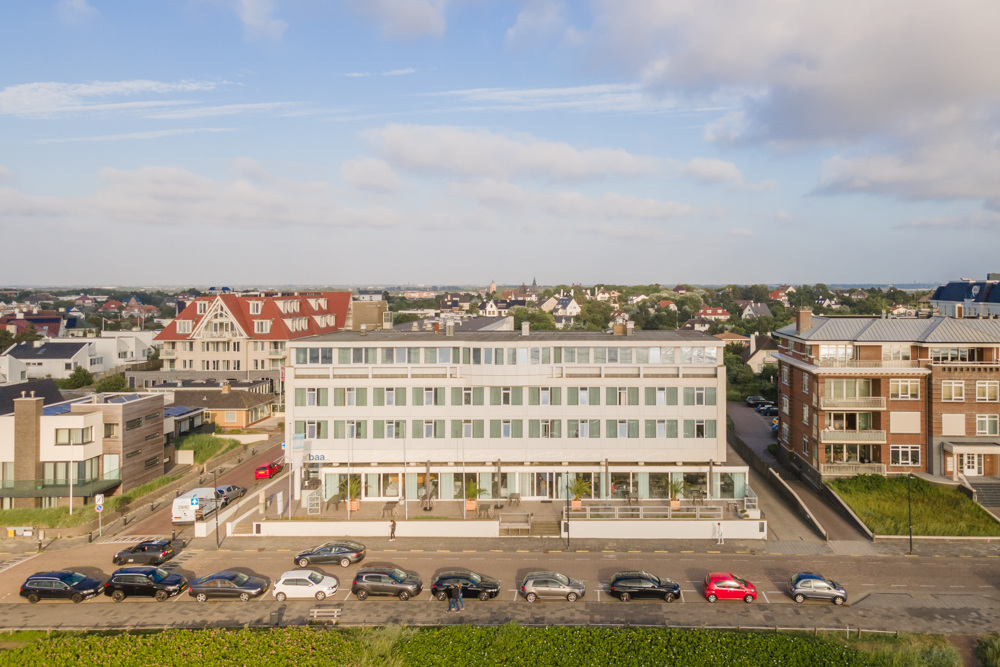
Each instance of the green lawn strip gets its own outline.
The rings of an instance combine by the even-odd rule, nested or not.
[[[913,530],[915,535],[940,536],[1000,536],[1000,525],[978,505],[954,487],[934,484],[916,477],[911,480],[912,491]],[[832,480],[828,483],[876,535],[908,535],[907,480],[905,476],[889,477],[878,475],[862,475],[850,478]]]
[[[186,437],[178,441],[176,450],[194,450],[194,464],[201,465],[215,457],[229,451],[240,444],[238,440],[223,438],[208,434],[194,434]]]
[[[15,509],[0,511],[0,526],[30,526],[53,528],[78,526],[97,519],[97,514],[94,510],[94,505],[74,507],[73,516],[69,514],[68,507]],[[147,494],[180,478],[180,475],[169,475],[156,478],[123,494],[106,498],[106,512],[120,508]],[[106,523],[110,520],[106,515]]]
[[[394,626],[356,630],[321,630],[305,628],[223,630],[180,630],[119,633],[18,633],[0,638],[7,650],[0,652],[0,663],[10,667],[75,666],[82,660],[95,667],[170,667],[195,664],[204,667],[295,665],[382,665],[388,667],[448,666],[452,667],[531,666],[669,665],[673,667],[736,667],[779,664],[785,667],[880,667],[962,667],[957,653],[943,636],[903,635],[898,638],[885,636],[846,639],[841,635],[779,634],[633,628],[560,627],[528,628],[512,624],[486,628],[467,626],[417,630]]]

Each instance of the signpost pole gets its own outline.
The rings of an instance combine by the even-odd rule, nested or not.
[[[94,499],[95,506],[95,510],[98,514],[99,520],[99,539],[102,535],[102,517],[104,501],[104,494],[95,494]]]

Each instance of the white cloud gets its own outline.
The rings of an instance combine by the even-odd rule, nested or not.
[[[248,37],[275,40],[280,40],[288,26],[285,21],[273,18],[274,4],[273,0],[234,0],[236,12],[243,24]]]
[[[345,76],[355,78],[365,77],[370,76],[370,73],[366,72],[353,72],[345,74]]]
[[[555,110],[586,112],[652,113],[676,112],[695,113],[720,111],[719,107],[698,108],[687,105],[680,107],[675,99],[669,97],[646,95],[640,83],[628,84],[606,84],[559,88],[545,88],[523,89],[490,88],[455,90],[427,94],[426,96],[457,100],[465,105],[461,110],[494,110],[517,111]]]
[[[386,163],[380,160],[371,158],[356,160],[349,160],[344,162],[341,168],[342,176],[347,183],[359,189],[380,192],[389,192],[398,190],[401,186],[400,179],[393,169]]]
[[[188,225],[245,228],[249,225],[272,231],[278,225],[303,225],[329,228],[386,227],[399,224],[403,218],[398,212],[380,207],[354,209],[342,207],[332,196],[329,185],[307,183],[274,177],[251,162],[244,161],[236,165],[245,177],[230,183],[201,176],[184,169],[168,167],[144,167],[130,171],[107,168],[100,171],[99,186],[92,194],[81,197],[55,197],[27,195],[8,187],[0,187],[0,217],[24,216],[66,222],[88,221],[157,226]]]
[[[148,118],[159,119],[180,119],[210,117],[241,114],[251,112],[262,112],[290,110],[299,106],[298,102],[271,102],[269,103],[256,103],[234,104],[205,107],[195,107],[162,111],[148,114]]]
[[[1000,232],[1000,211],[977,211],[963,215],[916,218],[899,226],[905,228],[918,228],[931,230],[935,229],[952,230],[983,230]]]
[[[450,0],[350,0],[349,5],[355,12],[372,20],[377,24],[383,37],[394,39],[408,39],[426,35],[442,37],[446,31],[445,10]]]
[[[455,195],[472,199],[484,207],[511,213],[521,213],[535,208],[551,216],[571,218],[580,223],[590,220],[623,219],[653,221],[694,216],[697,212],[697,208],[684,203],[628,196],[611,192],[594,199],[579,192],[562,192],[550,193],[523,189],[511,183],[489,179],[474,183],[450,183],[447,190]]]
[[[112,82],[97,81],[83,84],[73,84],[53,82],[42,82],[9,86],[0,91],[0,113],[24,117],[51,117],[76,112],[135,110],[190,103],[185,101],[163,101],[151,100],[124,102],[104,102],[98,100],[145,95],[214,90],[221,84],[215,82],[197,81],[183,81],[171,83],[146,80]]]
[[[716,159],[706,158],[695,158],[684,164],[677,167],[676,174],[681,177],[691,178],[702,183],[711,184],[727,183],[738,189],[760,192],[772,190],[776,186],[776,182],[772,180],[753,184],[746,184],[742,172],[734,163]]]
[[[87,0],[59,0],[56,6],[56,13],[59,20],[65,23],[80,23],[90,19],[99,15],[98,10],[87,4]]]
[[[382,73],[382,76],[396,76],[412,74],[417,71],[413,68],[404,68],[402,69],[390,70]]]
[[[235,131],[236,128],[191,128],[187,129],[177,129],[141,132],[84,137],[42,139],[35,142],[42,144],[80,142],[96,142],[126,140],[154,139],[193,133],[210,132],[226,132]]]
[[[522,3],[522,8],[517,17],[515,24],[506,31],[506,42],[513,47],[530,46],[536,45],[552,35],[566,30],[567,26],[566,13],[566,6],[564,0],[528,0]]]
[[[381,129],[368,131],[362,134],[378,148],[383,158],[396,167],[421,172],[500,178],[508,178],[519,175],[539,176],[554,180],[575,180],[613,176],[633,176],[656,171],[659,164],[655,158],[633,155],[624,150],[607,148],[579,150],[565,143],[549,142],[525,135],[507,136],[484,130],[471,130],[449,126],[425,126],[390,124]]]

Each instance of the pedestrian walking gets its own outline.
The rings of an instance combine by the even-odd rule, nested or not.
[[[449,607],[448,612],[454,611],[457,612],[459,611],[458,606],[458,596],[457,587],[454,583],[449,588],[448,592],[449,596]]]
[[[456,585],[458,598],[459,611],[464,611],[464,606],[463,589],[460,584]]]
[[[724,545],[723,528],[720,521],[717,525],[717,545]]]
[[[395,519],[391,520],[390,529],[390,536],[389,540],[390,542],[395,540],[396,523]]]

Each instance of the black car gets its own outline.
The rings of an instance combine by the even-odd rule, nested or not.
[[[127,567],[115,571],[108,582],[104,584],[104,595],[111,597],[116,602],[121,602],[127,597],[154,597],[159,603],[181,593],[187,585],[187,580],[182,575],[168,572],[156,567]]]
[[[496,579],[467,570],[451,570],[440,573],[432,583],[431,592],[437,599],[443,601],[448,598],[447,588],[455,584],[461,585],[463,592],[463,596],[475,596],[482,601],[486,601],[497,596],[500,590],[500,582]]]
[[[632,599],[661,599],[669,603],[680,596],[680,585],[668,578],[660,578],[643,571],[624,571],[613,574],[609,581],[609,592],[625,603]]]
[[[775,405],[773,401],[768,400],[764,400],[760,402],[755,406],[755,412],[761,413],[767,408],[772,407]]]
[[[20,588],[20,596],[27,598],[29,602],[33,604],[38,602],[42,599],[68,599],[75,603],[79,603],[87,599],[99,595],[102,589],[102,582],[96,578],[88,577],[84,574],[68,571],[39,572],[30,576]]]
[[[294,557],[294,562],[300,567],[305,568],[312,564],[323,563],[338,563],[345,568],[364,559],[366,552],[366,547],[359,543],[351,541],[332,541],[301,552]]]
[[[113,557],[113,563],[120,566],[131,563],[138,564],[158,565],[173,557],[175,553],[171,540],[163,539],[164,540],[145,541],[118,552]]]
[[[771,405],[761,410],[761,414],[767,417],[771,417],[776,416],[780,413],[777,407],[773,405]]]
[[[248,601],[250,598],[260,596],[268,590],[268,584],[266,580],[234,571],[223,571],[193,580],[190,584],[189,594],[199,602],[204,602],[209,598],[227,598]]]
[[[371,565],[360,567],[352,582],[352,593],[360,600],[365,600],[371,595],[397,596],[400,600],[405,601],[421,593],[423,583],[419,576],[414,573],[409,573],[393,565],[377,566]]]
[[[763,403],[773,403],[769,400],[762,396],[750,396],[745,399],[745,405],[749,407],[753,407],[755,408],[759,405]]]

